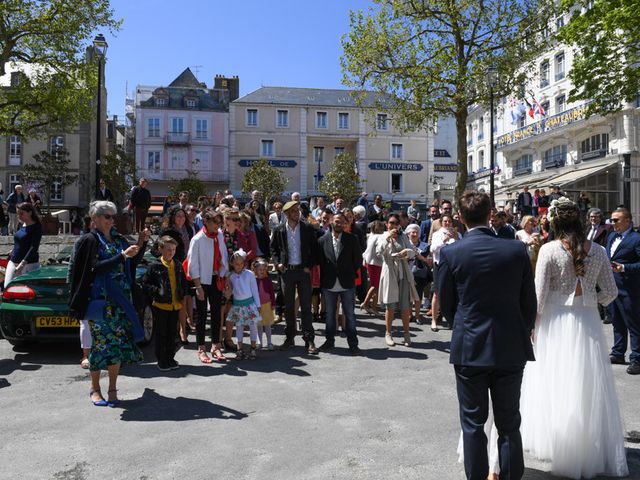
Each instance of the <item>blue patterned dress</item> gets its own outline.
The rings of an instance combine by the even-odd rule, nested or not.
[[[92,295],[92,299],[106,299],[106,306],[103,320],[89,320],[93,342],[89,357],[89,365],[91,371],[106,370],[108,366],[124,363],[134,363],[142,361],[144,355],[133,340],[132,323],[123,310],[110,300],[103,282],[96,276],[97,295]],[[99,259],[104,260],[120,254],[128,246],[122,237],[114,236],[112,242],[108,242],[101,236]],[[131,301],[131,287],[125,272],[125,263],[118,263],[108,274],[122,290],[126,297]]]

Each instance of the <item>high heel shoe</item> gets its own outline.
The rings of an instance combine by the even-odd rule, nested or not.
[[[96,401],[92,400],[93,405],[102,407],[108,405],[108,403],[104,398],[100,398],[102,399]],[[93,394],[98,393],[96,394],[101,394],[101,390],[90,390],[89,394],[90,398],[91,399]]]

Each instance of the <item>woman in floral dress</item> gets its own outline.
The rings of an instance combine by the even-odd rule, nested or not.
[[[98,201],[91,204],[89,213],[95,229],[81,238],[78,242],[70,278],[70,312],[75,318],[88,320],[92,337],[92,346],[88,357],[91,382],[90,398],[94,405],[115,407],[118,401],[116,384],[121,364],[142,361],[142,353],[134,341],[142,339],[142,329],[133,306],[131,292],[135,274],[135,267],[143,255],[150,233],[147,229],[140,234],[138,244],[132,246],[112,227],[117,210],[114,203],[106,201]],[[102,370],[108,370],[109,384],[107,401],[102,395],[100,385],[100,374]]]

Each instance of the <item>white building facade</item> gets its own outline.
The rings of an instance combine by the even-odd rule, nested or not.
[[[568,75],[574,57],[572,48],[558,44],[538,58],[536,67],[524,89],[524,98],[497,100],[498,107],[494,128],[496,152],[496,203],[500,206],[515,198],[526,184],[532,190],[545,188],[547,195],[555,184],[568,196],[575,199],[581,191],[586,191],[593,205],[608,213],[624,202],[625,185],[630,191],[629,207],[635,217],[640,213],[640,198],[637,187],[640,175],[639,134],[640,112],[638,103],[625,104],[620,112],[604,117],[597,115],[586,118],[586,102],[569,102],[568,98],[572,85]],[[467,130],[469,181],[469,187],[489,191],[490,163],[490,122],[488,109],[478,107],[470,110]],[[630,181],[625,181],[623,174],[625,158],[630,166]],[[510,112],[519,110],[514,102],[524,101],[515,120]],[[529,113],[533,108],[533,118]]]

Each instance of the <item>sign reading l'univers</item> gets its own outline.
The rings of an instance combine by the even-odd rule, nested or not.
[[[369,164],[369,168],[372,170],[402,171],[421,171],[424,165],[412,163],[390,162],[373,162]]]

